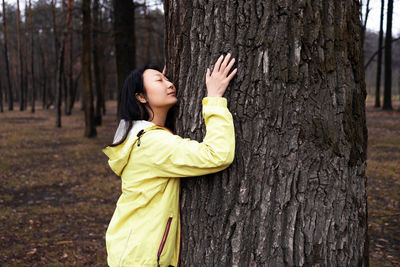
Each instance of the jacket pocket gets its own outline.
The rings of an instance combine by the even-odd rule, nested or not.
[[[162,239],[160,243],[157,255],[157,265],[158,267],[160,266],[159,262],[160,260],[160,256],[162,252],[165,245],[165,243],[167,239],[169,231],[171,225],[172,217],[169,217],[166,225]]]

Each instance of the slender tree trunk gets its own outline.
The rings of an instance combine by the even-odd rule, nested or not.
[[[364,44],[365,35],[367,23],[370,10],[369,6],[370,2],[370,0],[367,0],[366,6],[365,17],[363,21],[362,22],[361,40],[361,43]]]
[[[67,3],[67,0],[62,0],[62,11],[65,16],[66,20],[66,22],[63,28],[63,42],[62,40],[64,47],[64,55],[62,55],[62,56],[64,60],[63,64],[62,81],[62,86],[64,105],[64,114],[67,115],[68,113],[69,92],[68,86],[67,67],[68,62],[66,58],[69,53],[69,46],[67,45],[69,20],[70,18],[70,14]]]
[[[117,97],[118,105],[118,109],[119,111],[120,99],[120,90],[126,78],[136,65],[135,58],[136,53],[135,48],[135,41],[134,16],[134,5],[132,0],[113,0],[114,16],[114,34],[116,61],[116,65],[118,81]]]
[[[19,64],[19,69],[20,73],[19,77],[20,81],[19,80],[20,86],[20,110],[22,111],[24,108],[25,97],[24,94],[24,69],[23,71],[24,65],[23,61],[21,33],[20,16],[19,0],[17,0],[17,36],[18,44]]]
[[[6,66],[6,73],[8,92],[8,110],[13,110],[13,93],[10,76],[10,71],[9,62],[8,49],[7,30],[7,24],[6,13],[5,2],[4,0],[2,1],[3,21],[3,26],[4,46],[4,55]]]
[[[53,0],[51,1],[52,9],[52,13],[53,31],[55,50],[55,63],[56,61],[55,75],[53,75],[57,78],[55,80],[56,98],[55,100],[56,104],[56,127],[61,127],[61,112],[62,94],[62,90],[61,92],[62,85],[58,83],[62,82],[62,78],[58,76],[60,72],[59,66],[60,68],[61,66],[59,60],[61,59],[60,54],[60,42],[57,33],[57,25],[56,4],[57,0]]]
[[[225,171],[203,177],[181,179],[182,236],[181,266],[368,266],[366,175],[367,132],[365,114],[365,80],[358,1],[334,0],[299,1],[227,0],[194,1],[177,0],[164,2],[166,32],[165,39],[167,70],[178,89],[179,104],[175,120],[175,133],[200,141],[205,132],[201,110],[201,99],[206,95],[205,76],[207,67],[211,68],[219,56],[231,52],[236,61],[238,72],[225,93],[235,123],[236,151],[234,163]]]
[[[392,91],[391,93],[392,87],[392,26],[393,4],[393,0],[388,0],[387,19],[387,24],[385,42],[385,48],[384,53],[385,59],[384,66],[385,64],[384,77],[384,97],[383,110],[392,110]]]
[[[29,0],[29,20],[31,36],[31,81],[32,89],[31,102],[32,106],[31,111],[33,114],[35,111],[35,106],[36,94],[35,81],[34,62],[35,62],[34,57],[34,37],[33,22],[33,18],[31,0]]]
[[[91,75],[91,21],[90,0],[83,0],[82,3],[83,23],[82,24],[82,66],[83,86],[83,97],[85,105],[84,104],[85,122],[85,130],[84,137],[94,137],[97,135],[95,126],[94,121],[94,114],[92,86]]]
[[[149,29],[150,27],[149,22],[147,18],[147,9],[146,0],[144,0],[143,7],[143,11],[144,27],[145,33],[144,48],[145,50],[144,54],[145,58],[144,60],[145,64],[149,64],[150,59],[149,56]]]
[[[382,52],[383,32],[383,28],[384,10],[384,6],[385,0],[381,0],[381,8],[380,25],[378,49],[378,54],[377,71],[376,86],[376,90],[375,107],[380,107],[380,87],[381,83],[382,63]]]
[[[100,78],[100,82],[102,85],[102,109],[103,115],[106,115],[106,87],[107,81],[106,77],[107,77],[106,67],[105,60],[106,60],[105,55],[105,51],[106,47],[104,45],[107,41],[104,35],[101,38],[103,46],[101,46],[102,50],[99,65],[100,65],[100,69],[101,73]],[[100,27],[103,28],[104,26],[104,18],[102,15],[105,13],[101,13],[100,22]]]
[[[3,86],[0,78],[0,112],[2,113],[4,112],[3,107]],[[1,65],[0,63],[0,70],[2,73]]]
[[[38,43],[39,47],[40,62],[41,66],[39,69],[40,69],[40,76],[42,91],[42,108],[45,109],[47,108],[47,97],[48,99],[47,92],[47,80],[46,61],[45,54],[42,47],[42,41],[43,37],[41,38],[40,38]]]
[[[102,125],[102,110],[104,99],[104,86],[103,81],[101,77],[105,75],[102,72],[103,69],[101,65],[105,61],[102,59],[104,56],[103,46],[100,41],[99,33],[101,29],[100,26],[100,13],[99,0],[94,0],[93,11],[93,63],[95,80],[96,90],[96,98],[95,119],[95,125]]]
[[[72,22],[73,10],[73,0],[68,0],[68,11],[69,15],[68,20],[68,36],[69,52],[68,77],[68,86],[69,94],[68,92],[69,97],[67,106],[68,106],[67,110],[66,115],[71,115],[74,101],[73,86],[73,67],[72,69],[73,63],[73,26]]]
[[[25,19],[25,23],[24,23],[22,28],[21,29],[21,34],[23,46],[23,54],[24,62],[23,66],[24,80],[24,108],[22,109],[26,110],[28,109],[28,105],[30,92],[30,87],[31,85],[28,80],[29,76],[28,61],[29,56],[28,53],[29,42],[28,35],[27,35],[29,31],[26,23],[27,19]],[[25,18],[28,18],[28,7],[27,0],[25,0],[25,4],[24,13]],[[21,22],[22,24],[22,19]]]

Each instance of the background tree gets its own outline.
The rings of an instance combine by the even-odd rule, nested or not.
[[[9,62],[8,49],[7,28],[7,21],[5,1],[3,0],[2,1],[2,5],[3,17],[2,15],[3,21],[3,29],[4,53],[6,73],[7,84],[8,92],[8,110],[13,110],[13,94],[11,82],[10,77],[10,71]]]
[[[371,9],[369,8],[370,0],[366,0],[365,9],[365,17],[363,17],[363,13],[361,9],[363,8],[363,2],[365,1],[360,0],[360,13],[362,25],[361,36],[361,42],[363,45],[364,41],[365,35],[367,27],[367,24],[369,13]]]
[[[103,70],[104,70],[103,66],[104,62],[103,57],[104,59],[104,51],[102,43],[99,35],[101,30],[100,15],[100,7],[99,0],[94,0],[93,7],[93,29],[92,33],[93,35],[93,66],[95,82],[96,94],[96,103],[94,121],[95,119],[95,125],[101,125],[102,121],[102,110],[105,105],[104,102],[104,90],[105,82]]]
[[[205,71],[221,55],[231,51],[239,71],[226,92],[229,107],[234,117],[236,137],[236,154],[234,163],[228,170],[201,178],[182,178],[182,210],[183,230],[182,266],[307,266],[315,265],[368,266],[366,179],[365,175],[367,134],[365,118],[365,90],[359,2],[346,0],[330,1],[243,1],[212,0],[205,3],[180,0],[164,2],[166,32],[165,41],[168,74],[173,76],[180,101],[175,121],[177,134],[199,140],[204,136],[205,131],[201,114],[201,100],[205,95]]]
[[[381,83],[382,63],[382,52],[383,32],[383,26],[384,12],[384,8],[385,0],[381,0],[381,6],[380,25],[379,35],[378,46],[378,56],[377,67],[376,84],[375,103],[375,107],[380,107],[380,87]]]
[[[31,40],[30,39],[31,47],[31,112],[34,113],[35,111],[36,89],[35,86],[35,75],[34,68],[35,64],[34,53],[34,35],[33,20],[32,7],[31,0],[29,0],[29,21]]]
[[[19,1],[20,0],[17,0],[17,27],[18,45],[19,65],[19,75],[20,97],[19,102],[20,100],[20,111],[24,110],[25,102],[25,98],[24,91],[25,93],[24,86],[24,64],[22,50],[21,26],[20,10]]]
[[[82,0],[82,12],[83,16],[82,29],[82,65],[83,87],[83,98],[85,105],[84,104],[85,122],[85,128],[84,137],[95,137],[97,134],[94,122],[94,117],[93,96],[91,84],[92,84],[91,75],[91,13],[90,9],[91,5],[91,0]]]
[[[114,33],[115,51],[115,55],[117,75],[117,93],[118,109],[119,111],[120,95],[120,90],[122,86],[124,81],[130,72],[135,68],[136,64],[135,60],[136,48],[135,44],[134,5],[132,0],[113,0],[114,16]]]
[[[392,110],[392,87],[392,27],[393,5],[393,0],[388,0],[387,19],[387,23],[385,41],[385,48],[384,53],[385,57],[384,86],[384,97],[383,110]]]

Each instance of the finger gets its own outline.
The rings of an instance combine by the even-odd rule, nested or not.
[[[232,59],[228,65],[225,69],[223,73],[224,73],[225,77],[227,75],[235,62],[235,58],[232,58]]]
[[[213,72],[214,73],[218,72],[220,67],[221,61],[222,63],[223,55],[221,55],[218,59],[214,67]]]
[[[234,77],[237,72],[237,68],[235,68],[226,79],[229,81]]]
[[[229,52],[225,57],[222,63],[219,71],[224,72],[226,66],[231,56],[231,55]]]
[[[206,82],[210,76],[210,70],[211,69],[207,68],[206,77]]]
[[[166,65],[164,65],[164,67],[162,71],[162,74],[165,75],[166,73]]]

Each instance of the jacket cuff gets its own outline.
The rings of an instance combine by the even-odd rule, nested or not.
[[[227,99],[224,97],[204,97],[201,104],[211,106],[216,106],[227,107]]]

